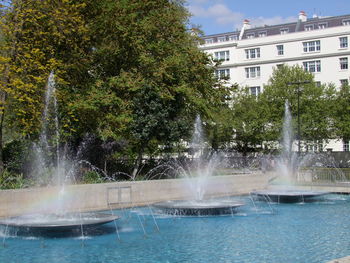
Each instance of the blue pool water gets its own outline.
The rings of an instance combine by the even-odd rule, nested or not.
[[[238,214],[231,216],[209,217],[187,217],[177,218],[158,215],[155,216],[156,225],[149,207],[113,211],[123,217],[117,222],[118,228],[118,234],[112,222],[97,230],[88,232],[84,238],[78,236],[30,237],[17,237],[13,235],[4,239],[4,228],[0,229],[0,237],[5,246],[0,246],[0,263],[11,263],[53,263],[57,262],[64,263],[78,262],[85,263],[121,263],[143,262],[147,263],[162,262],[166,263],[189,262],[221,262],[258,263],[262,262],[277,263],[313,263],[327,262],[332,259],[350,255],[350,196],[328,195],[320,202],[301,204],[275,204],[270,206],[260,201],[254,205],[248,197],[240,197],[238,201],[243,201],[247,204],[240,209]]]

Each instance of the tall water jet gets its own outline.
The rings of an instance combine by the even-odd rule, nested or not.
[[[67,209],[67,205],[69,202],[65,193],[65,186],[71,183],[70,173],[67,173],[71,166],[67,159],[63,157],[60,151],[60,135],[58,113],[58,105],[56,93],[56,85],[54,72],[51,72],[48,78],[45,91],[44,102],[44,106],[42,116],[42,125],[38,143],[34,144],[34,169],[32,172],[36,185],[42,185],[55,186],[59,188],[57,195],[49,205],[41,207],[42,210],[58,213],[65,213]]]
[[[208,193],[210,189],[210,184],[213,180],[212,176],[218,164],[219,158],[217,154],[212,154],[209,158],[204,156],[205,143],[201,118],[198,114],[195,121],[192,138],[190,145],[192,152],[192,159],[191,166],[187,169],[181,166],[176,166],[176,172],[180,173],[180,177],[184,178],[185,186],[189,192],[189,200],[176,201],[172,200],[164,202],[160,202],[153,205],[154,208],[161,213],[170,215],[189,216],[227,215],[235,213],[237,208],[243,205],[242,203],[237,203],[230,200],[218,200],[208,199]]]
[[[284,119],[283,124],[282,135],[281,146],[282,146],[280,158],[277,159],[276,167],[277,172],[284,182],[286,186],[294,185],[295,180],[295,176],[297,172],[298,156],[293,150],[294,135],[293,131],[292,122],[292,117],[290,112],[289,103],[286,99],[284,109]]]
[[[203,128],[201,119],[199,115],[197,115],[194,125],[193,133],[192,138],[190,145],[192,152],[194,158],[192,164],[193,167],[186,173],[183,174],[183,177],[188,180],[188,184],[191,192],[194,196],[194,200],[202,200],[204,197],[205,191],[208,186],[207,185],[209,176],[211,176],[213,172],[216,167],[216,155],[211,158],[205,163],[203,152],[205,146],[205,142],[203,132]]]
[[[56,86],[54,73],[51,72],[48,79],[45,91],[44,109],[42,115],[42,125],[39,137],[39,142],[34,145],[34,152],[35,156],[33,174],[36,183],[40,185],[41,184],[57,185],[64,186],[68,177],[65,176],[65,164],[63,159],[61,159],[60,146],[59,144],[60,140],[58,113],[58,106],[56,94]]]
[[[54,72],[50,72],[45,92],[45,97],[42,121],[42,127],[38,143],[34,145],[35,152],[34,177],[39,187],[43,184],[47,187],[44,192],[49,194],[50,202],[45,202],[45,205],[36,206],[36,209],[29,214],[1,219],[0,224],[5,226],[32,232],[40,231],[62,231],[81,230],[83,233],[83,226],[94,226],[107,223],[119,218],[114,215],[90,212],[81,212],[73,211],[69,206],[72,201],[72,196],[66,194],[66,185],[70,185],[73,174],[67,171],[73,170],[74,165],[69,164],[68,159],[62,156],[60,152],[60,139],[58,113],[58,105],[56,95]],[[47,195],[41,198],[48,199]],[[41,177],[45,177],[44,182]]]
[[[255,191],[251,192],[251,195],[256,197],[261,200],[268,201],[272,201],[280,203],[290,203],[310,201],[322,195],[328,194],[328,192],[299,190],[296,186],[297,177],[301,163],[302,163],[300,153],[295,153],[293,150],[294,137],[292,123],[292,118],[289,107],[288,99],[285,103],[284,119],[282,133],[281,153],[276,163],[276,168],[277,178],[284,184],[278,184],[278,188],[266,190]]]

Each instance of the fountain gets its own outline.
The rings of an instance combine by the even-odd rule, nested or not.
[[[228,215],[230,215],[236,212],[238,207],[242,206],[244,204],[231,201],[232,200],[224,200],[206,199],[205,196],[210,186],[210,179],[218,163],[219,158],[217,154],[213,154],[207,161],[203,156],[204,141],[203,138],[202,123],[200,117],[197,116],[194,126],[194,130],[191,144],[190,145],[193,152],[193,157],[197,160],[193,160],[191,168],[186,169],[179,165],[175,165],[174,170],[183,178],[192,198],[188,200],[172,200],[153,204],[153,208],[158,212],[169,215],[190,216]]]
[[[251,192],[252,196],[260,200],[269,201],[280,203],[290,203],[305,202],[314,200],[318,197],[324,195],[329,194],[328,192],[318,191],[310,191],[297,189],[295,184],[300,167],[303,162],[302,156],[294,152],[292,148],[294,138],[292,130],[292,119],[289,107],[288,100],[285,103],[285,111],[282,135],[283,135],[282,146],[282,153],[279,159],[277,159],[276,166],[277,177],[283,181],[286,185],[279,185],[277,189],[260,190]]]
[[[89,212],[70,212],[67,206],[68,201],[65,197],[66,192],[65,188],[67,184],[71,183],[73,174],[66,171],[68,166],[66,158],[62,158],[59,148],[59,127],[57,109],[57,102],[55,94],[55,84],[54,75],[51,71],[46,88],[42,130],[40,136],[39,144],[34,146],[35,152],[35,181],[40,183],[40,177],[51,173],[53,175],[50,186],[56,186],[57,192],[54,200],[45,207],[41,207],[39,213],[27,214],[0,219],[0,225],[33,232],[40,231],[69,231],[79,229],[83,232],[83,227],[91,227],[111,222],[119,218],[117,216],[105,213]],[[51,157],[53,151],[55,158]],[[54,138],[50,140],[50,135]],[[53,141],[55,142],[51,145],[49,144]]]

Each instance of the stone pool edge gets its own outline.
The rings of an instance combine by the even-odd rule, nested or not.
[[[55,211],[61,204],[59,200],[63,203],[66,211],[99,211],[122,208],[139,206],[143,206],[157,202],[169,200],[179,200],[189,198],[189,191],[186,185],[189,179],[167,179],[163,180],[131,181],[96,184],[72,185],[63,187],[49,187],[6,190],[0,190],[0,217],[16,216],[31,213],[49,213]],[[257,173],[214,176],[208,179],[209,190],[206,193],[206,197],[217,197],[248,194],[252,191],[258,189],[266,188],[270,179],[273,175],[267,173],[265,174],[257,172]]]

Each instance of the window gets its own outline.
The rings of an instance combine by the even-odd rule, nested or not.
[[[314,29],[314,25],[305,25],[305,28],[304,26],[305,31],[310,31]]]
[[[340,79],[340,83],[342,87],[347,86],[348,86],[349,82],[348,79]]]
[[[319,29],[323,29],[327,28],[328,24],[326,23],[319,23],[318,26]]]
[[[255,34],[254,33],[250,33],[248,34],[247,35],[247,39],[251,39],[255,37]]]
[[[340,44],[340,48],[347,48],[348,46],[348,37],[341,37],[339,38]]]
[[[215,41],[211,38],[207,39],[205,39],[205,44],[211,44]]]
[[[290,31],[289,30],[288,28],[283,28],[281,29],[280,30],[280,34],[286,34]]]
[[[218,52],[214,52],[214,56],[215,60],[222,61],[229,61],[230,56],[229,51],[222,51]]]
[[[343,70],[347,70],[348,68],[348,58],[346,57],[342,58],[339,58],[340,65],[340,69]]]
[[[321,81],[315,81],[316,88],[317,87],[321,87]]]
[[[347,140],[343,140],[343,151],[345,152],[349,152],[350,148],[349,145],[349,141]]]
[[[260,77],[260,67],[248,67],[250,68],[245,68],[246,78],[255,78]]]
[[[224,36],[222,37],[218,37],[218,42],[225,42],[226,41],[226,37]]]
[[[234,41],[238,39],[237,35],[230,35],[229,37],[229,41]]]
[[[265,31],[263,32],[259,32],[258,35],[260,37],[266,37],[267,36],[267,32]]]
[[[250,87],[250,91],[251,95],[255,96],[257,97],[261,92],[260,86],[253,86],[255,87]]]
[[[277,69],[280,69],[284,66],[283,62],[282,64],[278,64],[276,65]]]
[[[320,60],[315,60],[317,61],[309,61],[303,62],[304,70],[312,73],[319,72],[321,72],[321,64]]]
[[[309,143],[306,145],[306,150],[309,152],[322,152],[323,150],[323,143],[318,141],[314,141]]]
[[[278,45],[276,46],[277,50],[277,55],[282,56],[280,55],[284,55],[284,46],[282,45]]]
[[[311,52],[320,51],[321,47],[320,49],[320,40],[315,41],[303,42],[303,51],[306,52]]]
[[[230,77],[230,69],[218,69],[220,70],[216,70],[215,73],[216,78],[221,79],[229,79]]]
[[[251,59],[260,58],[260,48],[255,48],[251,49],[246,49],[245,51],[246,55],[246,59]]]
[[[345,27],[345,25],[350,25],[350,19],[346,19],[342,21],[342,23]]]

